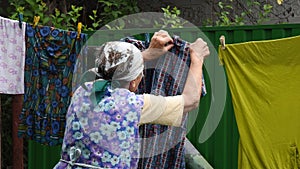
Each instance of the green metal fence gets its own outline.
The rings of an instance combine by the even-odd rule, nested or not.
[[[230,93],[226,82],[224,69],[222,74],[219,70],[224,68],[219,65],[218,55],[215,51],[220,43],[218,38],[222,35],[226,36],[226,44],[243,42],[255,40],[264,40],[275,39],[293,36],[300,35],[300,24],[283,24],[281,25],[244,26],[232,27],[210,27],[200,28],[201,31],[189,28],[177,29],[169,29],[170,34],[175,34],[188,41],[193,41],[198,37],[204,38],[205,40],[210,41],[209,45],[212,52],[210,59],[205,65],[205,78],[207,85],[208,95],[207,95],[201,99],[200,108],[197,116],[193,113],[189,119],[189,126],[191,126],[187,137],[211,165],[216,169],[237,169],[237,164],[238,142],[239,136],[232,105]],[[60,146],[50,147],[41,145],[32,141],[29,141],[28,148],[28,169],[50,169],[57,163],[60,157]],[[107,31],[99,31],[93,35],[93,39],[91,43],[96,43],[100,44],[109,40],[118,40],[124,37],[141,33],[149,32],[150,33],[158,30],[153,29],[141,29],[137,30]],[[210,110],[219,111],[221,107],[222,115],[219,123],[217,119],[216,124],[205,124],[207,118],[218,119],[217,117],[209,117]],[[200,135],[204,127],[209,128],[205,131],[213,130],[217,123],[217,127],[211,136],[204,142],[199,141]],[[220,97],[225,98],[223,101]],[[218,93],[222,93],[222,95],[218,95]]]

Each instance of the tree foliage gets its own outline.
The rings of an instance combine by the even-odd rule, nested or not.
[[[207,19],[203,24],[203,25],[208,26],[223,26],[244,25],[256,25],[265,23],[270,20],[270,15],[272,12],[273,7],[270,2],[269,4],[267,1],[259,0],[254,1],[248,0],[220,0],[222,1],[218,1],[217,5],[213,8],[213,13],[211,18],[207,18]]]
[[[5,9],[0,9],[0,11],[6,10],[10,18],[14,19],[18,19],[18,13],[23,14],[24,22],[32,23],[34,16],[40,16],[40,20],[39,24],[56,27],[67,30],[76,30],[78,22],[82,22],[83,26],[83,31],[89,30],[90,31],[105,27],[108,29],[124,29],[129,24],[140,24],[138,23],[148,24],[140,18],[135,18],[135,20],[131,20],[119,19],[123,16],[140,12],[141,11],[138,7],[137,0],[130,1],[118,0],[49,0],[8,0],[8,2],[12,7]],[[269,20],[273,6],[266,1],[258,0],[254,1],[248,0],[220,0],[213,8],[211,18],[207,18],[202,24],[204,26],[227,26],[234,25],[257,24],[261,24]],[[164,17],[156,20],[154,25],[148,25],[151,27],[158,28],[173,27],[180,28],[186,24],[177,18],[181,15],[180,8],[167,6],[160,9],[164,13]],[[116,21],[112,25],[108,23],[112,21]]]
[[[12,7],[7,9],[8,14],[11,19],[18,19],[18,15],[22,13],[24,22],[32,23],[34,16],[40,16],[40,20],[39,24],[47,26],[52,26],[63,29],[68,30],[73,30],[77,28],[78,22],[82,22],[83,26],[83,30],[96,30],[103,26],[109,22],[125,15],[139,12],[136,1],[112,0],[90,0],[86,1],[82,0],[59,0],[9,0],[9,2]]]

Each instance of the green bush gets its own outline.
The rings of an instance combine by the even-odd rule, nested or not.
[[[211,18],[207,18],[202,25],[207,26],[227,26],[240,25],[251,24],[253,25],[264,24],[265,22],[270,20],[270,15],[272,12],[273,7],[270,2],[264,2],[260,0],[254,1],[248,0],[244,1],[238,0],[221,0],[223,1],[219,1],[215,11],[212,12],[213,14]]]
[[[96,30],[104,26],[111,21],[112,21],[125,15],[131,14],[139,12],[136,0],[132,1],[116,0],[97,0],[81,1],[73,0],[67,1],[65,0],[57,2],[55,1],[53,2],[49,0],[45,1],[41,0],[9,0],[10,5],[13,7],[7,8],[6,11],[11,19],[18,19],[18,15],[21,14],[23,15],[23,21],[29,23],[33,23],[34,16],[40,16],[40,20],[39,24],[47,26],[51,26],[62,29],[67,30],[76,30],[78,22],[82,22],[83,26],[83,31],[89,31]],[[5,10],[5,9],[0,9],[1,11]]]

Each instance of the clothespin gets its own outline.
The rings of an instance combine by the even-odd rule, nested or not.
[[[33,27],[36,27],[40,19],[40,16],[34,16],[34,22]]]
[[[77,35],[77,39],[80,38],[81,31],[82,27],[82,23],[80,22],[79,21],[77,28],[77,32],[78,30]]]
[[[19,24],[20,29],[22,29],[22,27],[23,15],[24,14],[20,13],[18,14]]]
[[[282,6],[283,0],[277,0],[277,2],[280,6],[281,4]]]
[[[221,45],[223,50],[226,48],[225,43],[225,36],[223,35],[221,35],[220,40]]]

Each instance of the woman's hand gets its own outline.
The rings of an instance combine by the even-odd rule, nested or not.
[[[195,63],[201,62],[202,63],[203,63],[205,58],[208,56],[209,56],[210,52],[206,42],[204,41],[202,40],[204,39],[198,38],[195,42],[191,43],[190,46],[191,61]]]
[[[151,41],[149,47],[149,48],[142,52],[142,53],[144,60],[152,60],[157,58],[163,55],[164,54],[174,46],[173,44],[173,40],[170,36],[167,31],[161,30],[159,31],[154,33],[153,38],[152,36]]]

